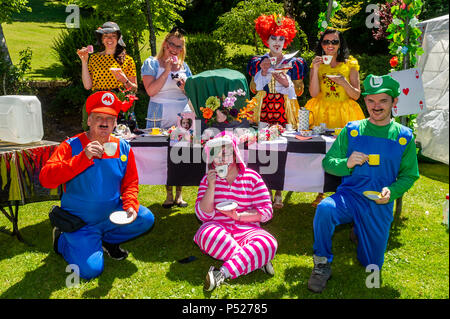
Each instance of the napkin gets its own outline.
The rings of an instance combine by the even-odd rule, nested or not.
[[[305,140],[312,139],[312,138],[311,136],[303,137],[305,136],[296,135],[295,138],[301,140]]]

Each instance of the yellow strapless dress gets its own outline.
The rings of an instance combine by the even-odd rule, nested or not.
[[[309,118],[313,122],[313,126],[317,126],[325,122],[328,128],[342,128],[350,121],[360,120],[366,118],[359,104],[348,96],[343,87],[337,84],[325,75],[333,75],[342,74],[349,81],[350,70],[354,68],[359,72],[359,65],[356,59],[350,56],[346,63],[340,63],[337,67],[333,68],[329,65],[323,64],[319,65],[319,71],[320,91],[319,95],[311,99],[304,106],[314,114]]]

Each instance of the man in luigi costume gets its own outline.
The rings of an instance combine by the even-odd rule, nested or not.
[[[128,110],[134,100],[121,102],[114,93],[109,91],[98,91],[88,97],[86,104],[88,131],[77,135],[62,142],[55,151],[40,172],[40,182],[44,187],[53,188],[63,185],[63,193],[61,199],[61,209],[82,219],[86,225],[77,230],[61,232],[56,226],[53,231],[53,245],[55,252],[61,255],[67,262],[78,266],[80,277],[87,279],[95,278],[103,272],[104,266],[103,252],[105,252],[114,259],[121,260],[128,256],[128,252],[118,245],[148,231],[154,223],[154,216],[149,209],[139,204],[138,197],[138,175],[134,155],[129,143],[111,135],[117,123],[118,112]],[[125,225],[112,223],[109,218],[110,214],[116,211],[126,211],[131,222]],[[106,142],[114,150],[106,152]]]
[[[314,267],[308,283],[308,289],[317,293],[322,292],[331,275],[332,249],[332,238],[336,225],[354,223],[354,232],[357,238],[357,258],[363,266],[376,265],[381,271],[388,239],[390,226],[393,219],[394,200],[400,197],[409,189],[419,177],[415,141],[411,130],[391,119],[392,108],[396,105],[400,91],[400,84],[389,75],[379,76],[369,75],[363,83],[364,89],[364,99],[370,118],[349,123],[343,129],[322,162],[325,172],[342,177],[342,182],[335,193],[321,202],[317,207],[313,223],[314,233]],[[380,193],[378,197],[370,199],[363,194],[372,191]]]

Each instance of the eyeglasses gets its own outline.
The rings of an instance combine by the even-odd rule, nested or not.
[[[183,48],[183,46],[181,45],[177,45],[170,41],[167,41],[167,42],[172,49],[182,50]]]
[[[338,45],[340,42],[341,41],[334,39],[336,40],[322,40],[322,44],[324,45],[328,45],[330,44],[334,45]]]
[[[183,29],[177,26],[176,26],[172,28],[169,33],[171,34],[177,32],[178,32],[183,35],[186,35],[186,31]]]

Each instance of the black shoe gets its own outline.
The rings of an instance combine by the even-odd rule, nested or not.
[[[327,282],[331,277],[332,272],[331,271],[331,264],[328,262],[326,257],[320,257],[315,255],[313,256],[314,262],[314,267],[311,275],[308,281],[308,289],[313,292],[317,293],[321,293],[325,289]]]
[[[52,234],[53,248],[56,254],[61,255],[58,250],[58,243],[59,237],[60,237],[62,233],[60,229],[56,227],[54,227],[52,231]]]
[[[112,244],[104,242],[102,242],[102,247],[104,252],[105,252],[112,258],[116,260],[122,260],[128,257],[129,252],[123,249],[118,245],[120,244]]]

